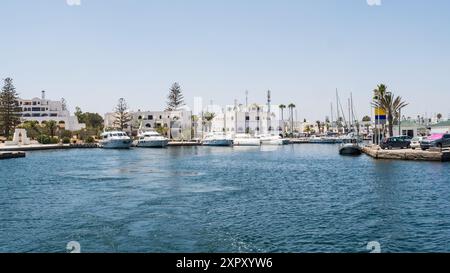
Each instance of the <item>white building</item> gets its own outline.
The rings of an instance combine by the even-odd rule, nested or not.
[[[30,100],[24,99],[18,99],[18,103],[22,110],[22,121],[31,121],[29,120],[37,121],[41,124],[53,120],[57,122],[61,128],[65,128],[66,130],[75,131],[80,130],[85,128],[85,124],[79,123],[79,122],[76,116],[71,116],[69,111],[68,111],[64,102],[62,101],[54,101],[46,99],[45,95],[45,91],[42,91],[42,95],[41,98],[34,98]]]
[[[193,115],[200,116],[203,109],[203,101],[202,97],[194,97],[194,102]]]
[[[278,105],[272,105],[271,108],[272,111],[268,112],[268,106],[266,105],[252,104],[247,106],[241,105],[228,105],[224,107],[221,107],[217,105],[209,105],[205,108],[204,113],[214,113],[215,117],[207,127],[207,131],[216,132],[224,132],[229,135],[247,133],[256,135],[269,133],[274,134],[278,134],[282,132],[282,129]]]
[[[129,112],[133,119],[127,125],[126,131],[135,135],[141,124],[143,128],[148,129],[167,128],[168,131],[167,136],[175,140],[192,140],[192,112],[187,109],[181,109],[176,111],[143,111]],[[105,128],[115,128],[114,122],[115,120],[115,113],[106,113],[104,118]]]

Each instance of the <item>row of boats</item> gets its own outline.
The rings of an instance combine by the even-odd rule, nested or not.
[[[136,140],[134,141],[125,133],[121,131],[111,131],[102,133],[100,142],[100,146],[104,148],[115,149],[124,149],[129,148],[132,146],[147,148],[163,148],[167,146],[170,140],[153,130],[143,131],[140,130]],[[237,134],[233,137],[220,133],[210,133],[200,142],[204,146],[250,146],[273,145],[287,145],[290,141],[278,135],[267,135],[253,136],[249,134]]]

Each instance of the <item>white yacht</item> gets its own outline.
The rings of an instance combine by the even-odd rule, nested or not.
[[[233,144],[233,140],[222,133],[210,133],[203,139],[202,144],[202,145],[207,146],[232,146]]]
[[[285,145],[289,144],[289,140],[287,139],[285,139],[278,135],[263,135],[259,138],[261,139],[261,144],[264,145]]]
[[[236,134],[234,140],[233,139],[233,144],[236,146],[260,146],[261,144],[261,139],[257,137],[254,137],[249,134]]]
[[[125,133],[120,131],[112,131],[108,132],[105,132],[101,134],[101,139],[100,144],[102,148],[115,149],[129,149],[132,144],[131,138]]]
[[[169,141],[170,140],[165,137],[159,134],[158,132],[154,131],[139,131],[138,136],[137,144],[136,145],[137,147],[154,148],[163,148],[167,147]]]

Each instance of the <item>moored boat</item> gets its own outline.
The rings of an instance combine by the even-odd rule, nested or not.
[[[202,144],[204,146],[232,146],[233,144],[233,140],[223,134],[217,133],[210,133],[203,139]]]
[[[362,153],[362,149],[357,138],[346,138],[342,139],[343,143],[340,145],[339,150],[340,155],[361,155]]]
[[[166,138],[155,131],[140,131],[138,135],[138,138],[136,146],[138,147],[149,148],[164,148],[168,146],[169,139]]]
[[[285,145],[289,144],[289,140],[287,139],[285,139],[278,135],[264,135],[260,137],[262,146],[263,145]]]
[[[132,143],[131,138],[125,133],[121,131],[112,131],[108,132],[105,132],[101,134],[101,136],[100,147],[108,149],[127,149],[131,147]]]
[[[250,134],[237,134],[234,139],[232,143],[236,146],[259,146],[261,145],[261,141],[260,138],[251,136]]]

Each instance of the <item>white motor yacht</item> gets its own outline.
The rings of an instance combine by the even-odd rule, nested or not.
[[[232,146],[233,144],[233,140],[222,133],[210,133],[203,139],[202,144],[202,145],[207,146]]]
[[[163,148],[167,147],[169,140],[169,139],[159,134],[158,132],[154,131],[139,131],[138,136],[137,144],[136,145],[137,147],[152,148]]]
[[[278,135],[264,135],[260,137],[261,143],[263,145],[285,145],[289,144],[289,140],[287,139],[285,139]]]
[[[121,131],[111,131],[109,132],[105,132],[101,134],[101,138],[100,144],[102,148],[113,149],[129,149],[132,144],[131,138],[125,133]]]
[[[261,144],[261,139],[257,137],[255,137],[249,134],[236,134],[235,139],[234,137],[233,144],[236,146],[260,146]]]

